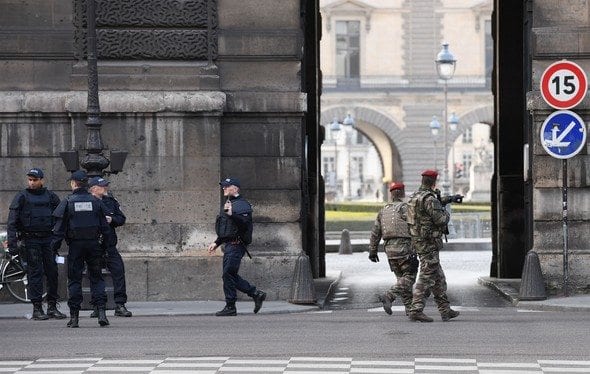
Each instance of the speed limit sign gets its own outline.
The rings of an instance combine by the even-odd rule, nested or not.
[[[547,104],[556,109],[567,109],[572,108],[577,105],[584,99],[587,89],[587,78],[585,73],[580,66],[572,62],[565,60],[552,63],[543,73],[541,78],[540,87],[542,96]]]

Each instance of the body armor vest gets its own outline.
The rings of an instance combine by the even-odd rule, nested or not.
[[[52,216],[51,197],[50,192],[46,190],[41,194],[34,194],[27,191],[24,192],[25,202],[23,208],[21,209],[19,219],[23,226],[22,229],[26,232],[49,232],[52,230],[54,221]]]
[[[405,203],[401,202],[396,202],[386,205],[383,209],[381,215],[381,224],[382,236],[384,240],[395,238],[411,237],[408,229],[408,225],[406,221],[402,216],[401,211]]]
[[[88,240],[93,239],[98,239],[100,235],[99,226],[100,228],[100,223],[98,209],[95,198],[89,194],[77,194],[68,196],[67,201],[67,206],[69,218],[69,223],[67,235],[69,239],[84,239]]]
[[[412,237],[418,237],[424,239],[440,237],[442,232],[437,228],[435,226],[431,218],[424,210],[424,202],[429,195],[435,198],[437,197],[432,191],[426,190],[420,190],[412,194],[408,202],[407,217],[407,222],[409,226],[409,230]]]

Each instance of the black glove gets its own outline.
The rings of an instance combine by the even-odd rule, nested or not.
[[[50,248],[54,254],[55,255],[59,255],[59,250],[61,246],[61,240],[57,241],[52,241],[50,245]]]
[[[377,251],[370,251],[369,254],[369,260],[373,262],[378,262],[380,261],[378,255]]]

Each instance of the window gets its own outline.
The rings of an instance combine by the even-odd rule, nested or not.
[[[339,86],[358,86],[360,82],[360,21],[336,21],[336,67],[337,81]]]
[[[362,184],[364,180],[363,171],[364,158],[362,157],[353,157],[352,159],[353,165],[353,169],[356,175],[356,180],[357,178]]]
[[[471,144],[473,141],[473,135],[472,128],[467,128],[465,132],[463,133],[462,138],[462,143],[465,144]]]
[[[464,153],[462,157],[463,169],[463,177],[468,178],[469,178],[469,172],[472,162],[472,154],[468,153]]]

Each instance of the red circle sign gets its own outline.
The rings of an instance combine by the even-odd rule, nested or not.
[[[541,94],[547,104],[556,109],[569,109],[577,105],[584,99],[587,89],[587,78],[585,73],[580,66],[570,61],[563,60],[552,64],[543,72],[540,83]]]

